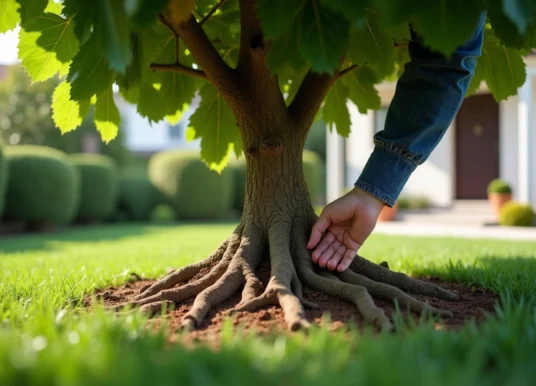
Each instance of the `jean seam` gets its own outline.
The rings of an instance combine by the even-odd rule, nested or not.
[[[391,207],[394,205],[396,200],[393,197],[379,189],[363,181],[359,180],[358,179],[354,185],[354,186],[362,189],[371,194],[382,201],[384,201],[387,205]]]
[[[374,142],[377,147],[385,150],[399,158],[405,161],[413,166],[419,166],[419,161],[413,158],[416,157],[409,152],[399,147],[394,146],[376,138]]]

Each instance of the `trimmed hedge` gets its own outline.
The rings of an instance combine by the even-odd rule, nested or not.
[[[4,149],[3,142],[0,138],[0,219],[3,212],[5,200],[5,196],[7,187],[8,169],[8,165],[6,157],[4,154]]]
[[[313,205],[320,203],[322,192],[322,185],[324,180],[323,171],[323,163],[320,157],[314,152],[308,150],[304,150],[303,155],[303,167],[304,177],[307,185],[308,185],[310,197]]]
[[[119,177],[119,195],[117,209],[118,214],[121,220],[137,222],[142,221],[149,221],[152,210],[159,204],[158,192],[149,179],[147,172],[144,168],[134,168],[125,170]]]
[[[229,169],[232,175],[233,181],[233,190],[232,209],[240,213],[242,212],[244,205],[245,197],[246,175],[246,161],[243,155],[240,159],[234,159],[229,165]]]
[[[34,225],[48,223],[59,225],[71,222],[76,216],[79,202],[80,178],[77,168],[72,164],[66,154],[58,150],[47,147],[32,145],[6,146],[5,151],[9,165],[7,190],[4,215],[8,220],[21,221]]]
[[[535,214],[530,205],[522,204],[514,201],[510,201],[503,206],[500,213],[499,223],[503,226],[529,226],[533,225]]]
[[[178,220],[188,219],[193,220],[218,219],[228,216],[231,209],[233,194],[233,181],[232,174],[227,168],[220,174],[213,171],[201,160],[198,150],[168,150],[155,154],[149,161],[149,177],[151,181],[164,197],[164,203],[168,204],[175,212]]]
[[[80,198],[77,218],[82,221],[102,221],[109,217],[115,210],[119,191],[118,174],[118,168],[116,162],[110,157],[98,154],[74,154],[69,156],[70,161],[77,167],[80,177]]]

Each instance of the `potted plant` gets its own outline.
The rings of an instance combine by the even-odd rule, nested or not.
[[[499,178],[493,180],[489,183],[487,191],[488,193],[488,200],[498,220],[500,216],[501,210],[504,205],[512,200],[512,190],[509,184],[505,181]]]
[[[384,207],[380,213],[379,218],[378,216],[378,221],[383,222],[392,221],[395,219],[398,212],[399,206],[399,202],[397,201],[393,207],[385,206]]]

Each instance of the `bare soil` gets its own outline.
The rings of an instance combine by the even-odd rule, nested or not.
[[[486,313],[495,314],[494,306],[499,296],[483,288],[470,288],[454,282],[448,282],[433,277],[419,278],[434,283],[459,295],[460,301],[447,301],[416,294],[410,294],[421,301],[428,301],[431,306],[452,311],[455,317],[442,319],[436,324],[436,328],[442,330],[457,330],[469,321],[474,320],[477,325],[483,321]],[[355,305],[304,287],[304,298],[320,305],[320,310],[305,309],[307,320],[316,325],[324,325],[327,321],[323,315],[328,312],[331,332],[346,329],[353,323],[361,331],[366,324]],[[246,334],[253,329],[258,334],[277,333],[287,333],[282,309],[277,306],[265,306],[254,312],[241,312],[234,315],[234,326],[239,325]],[[223,321],[225,317],[222,313],[240,303],[241,295],[239,291],[230,299],[211,310],[200,328],[186,334],[180,334],[183,343],[202,342],[217,344]],[[94,295],[103,302],[105,306],[113,306],[130,300],[155,280],[144,280],[134,273],[135,281],[121,286],[102,289],[95,291]],[[174,310],[169,310],[165,317],[169,330],[169,338],[172,343],[177,340],[182,318],[189,310],[194,300],[194,297],[177,305]],[[269,262],[262,264],[257,271],[259,278],[266,287],[270,274]],[[389,317],[394,311],[394,304],[375,299],[376,305],[385,309]],[[148,322],[148,328],[159,328],[161,324],[161,317],[157,316]],[[404,318],[412,317],[417,325],[419,322],[419,315],[403,311]],[[211,269],[205,268],[191,280],[196,280],[206,274]],[[91,309],[91,295],[85,298],[85,305]]]

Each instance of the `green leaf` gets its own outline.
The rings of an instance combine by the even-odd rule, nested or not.
[[[490,3],[488,14],[489,19],[495,33],[500,42],[505,45],[512,48],[520,49],[524,48],[529,49],[536,45],[536,26],[532,25],[528,26],[524,33],[520,33],[517,26],[503,12],[502,5],[503,0],[488,0]]]
[[[52,102],[51,106],[52,110],[52,117],[56,126],[64,133],[75,130],[79,126],[80,126],[84,118],[88,111],[90,105],[89,101],[81,101],[81,102],[72,100],[70,96],[70,90],[71,88],[69,83],[64,81],[57,86],[54,91],[52,97]]]
[[[161,93],[150,83],[144,83],[139,90],[139,98],[137,108],[138,113],[149,120],[149,122],[158,122],[168,115],[168,104]],[[178,109],[181,106],[177,106]]]
[[[84,42],[90,33],[97,16],[98,8],[93,1],[67,0],[63,0],[63,13],[74,21],[74,31],[80,42]]]
[[[134,23],[140,26],[146,26],[154,23],[155,20],[157,20],[158,14],[164,10],[167,6],[170,0],[126,0],[127,13]]]
[[[323,118],[330,130],[335,126],[338,133],[344,137],[348,137],[350,132],[351,122],[350,115],[347,106],[348,90],[342,82],[337,81],[333,86],[327,95],[323,109]]]
[[[473,78],[472,78],[467,90],[465,97],[468,97],[474,94],[480,87],[483,80],[484,82],[485,72],[485,60],[481,60],[479,59],[475,68],[475,72]]]
[[[350,30],[348,21],[339,14],[330,10],[319,3],[319,0],[308,0],[304,7],[301,16],[301,32],[300,51],[310,64],[313,70],[320,73],[328,73],[332,74],[339,68],[341,60],[345,53],[348,43]]]
[[[120,117],[119,111],[114,100],[112,87],[111,86],[98,95],[95,108],[95,114],[94,118],[97,129],[100,132],[102,140],[106,143],[108,143],[116,137],[119,131]]]
[[[33,82],[43,81],[58,73],[61,77],[68,73],[70,62],[77,53],[79,48],[78,41],[74,35],[73,26],[71,19],[65,19],[53,13],[43,13],[38,17],[26,23],[19,35],[19,56],[25,69],[31,77]]]
[[[48,3],[45,9],[45,12],[52,13],[59,15],[63,14],[62,13],[63,7],[63,3],[56,2],[53,0],[48,0]]]
[[[477,1],[459,0],[444,0],[431,2],[429,3],[434,6],[429,7],[428,12],[411,25],[417,33],[422,35],[425,44],[445,55],[449,56],[473,34],[477,26],[482,9]]]
[[[358,27],[362,26],[365,19],[365,13],[367,8],[368,2],[367,0],[320,0],[323,5],[332,10],[338,12],[345,17],[349,21],[351,25]]]
[[[97,39],[93,38],[82,45],[78,54],[73,59],[67,79],[71,84],[71,97],[76,100],[85,100],[90,99],[93,95],[100,94],[106,90],[112,83],[114,75],[113,71],[109,67],[105,58],[101,44]]]
[[[130,36],[130,24],[123,8],[123,0],[98,0],[93,2],[99,9],[99,17],[96,24],[94,33],[101,33],[101,38],[104,43],[104,47],[105,55],[110,67],[117,72],[123,73],[132,59],[131,43]]]
[[[482,56],[479,60],[484,74],[484,80],[497,101],[506,99],[510,96],[517,94],[518,89],[523,85],[526,79],[526,65],[520,52],[514,49],[501,45],[491,30],[486,30],[483,48]]]
[[[286,100],[288,104],[293,100],[303,80],[309,71],[308,67],[304,65],[301,69],[295,70],[294,68],[290,68],[289,68],[288,64],[285,68],[289,71],[284,71],[280,73],[281,79],[286,79],[283,90],[286,95]]]
[[[21,24],[24,28],[25,23],[36,18],[42,14],[45,10],[48,4],[48,0],[17,0],[20,5],[19,10],[21,20]]]
[[[307,0],[257,0],[258,12],[260,21],[266,38],[271,39],[283,36],[285,36],[292,25],[296,16],[304,6]]]
[[[375,83],[377,83],[377,78],[375,73],[372,68],[365,66],[353,70],[343,76],[341,80],[348,89],[348,96],[353,103],[357,106],[359,113],[366,114],[369,109],[374,110],[381,108],[381,100],[378,92],[375,87]]]
[[[0,33],[4,33],[11,30],[15,28],[20,20],[20,15],[18,12],[18,5],[16,0],[0,0]]]
[[[390,75],[394,72],[395,60],[395,56],[393,36],[386,28],[382,27],[381,20],[381,16],[376,12],[368,10],[362,27],[352,29],[351,34],[351,43],[348,48],[348,57],[354,63],[360,66],[367,64],[373,67],[378,76],[383,77]]]
[[[160,37],[156,34],[154,30],[150,28],[146,28],[135,33],[132,38],[132,60],[127,68],[124,76],[119,76],[121,85],[128,89],[139,86],[149,77],[152,72],[150,69],[150,64],[154,62],[161,50],[160,42]]]
[[[475,0],[445,0],[429,1],[424,6],[422,0],[375,0],[375,8],[382,16],[382,24],[387,27],[392,27],[403,23],[410,24],[427,46],[449,57],[455,49],[467,41],[471,34],[475,31],[482,9],[482,2]]]
[[[304,58],[300,53],[300,31],[301,19],[298,18],[287,34],[274,40],[270,49],[267,54],[266,59],[268,67],[272,73],[279,73],[283,68],[292,69],[299,69],[307,63]],[[290,51],[293,55],[288,55]]]
[[[503,0],[503,9],[505,14],[518,28],[521,33],[525,33],[527,29],[530,25],[534,23],[534,17],[536,13],[536,2],[532,0]]]
[[[201,138],[201,157],[208,166],[219,173],[226,167],[230,153],[234,150],[237,157],[241,156],[242,150],[242,142],[235,118],[231,109],[218,92],[212,85],[206,85],[200,90],[201,101],[199,106],[190,119],[190,125],[188,129],[188,136],[189,140]]]
[[[167,106],[165,115],[174,115],[179,110],[180,110],[185,103],[190,103],[194,97],[199,85],[197,79],[182,73],[172,72],[167,72],[163,78],[162,76],[162,85],[159,91],[165,101]]]

